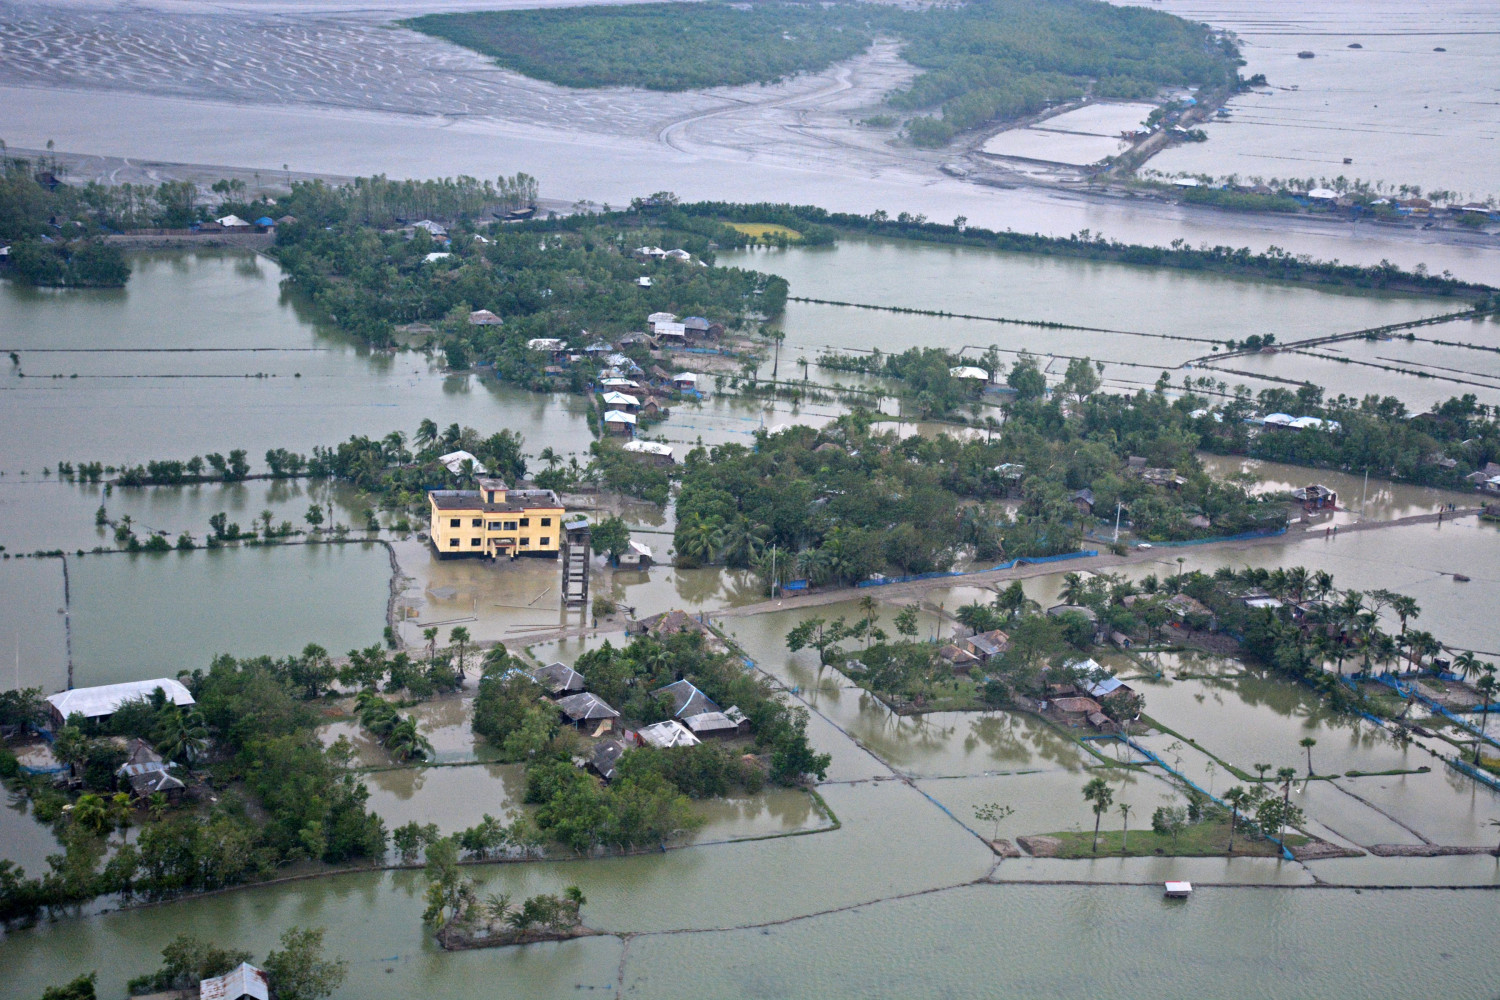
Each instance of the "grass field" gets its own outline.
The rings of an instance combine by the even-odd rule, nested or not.
[[[802,234],[798,231],[782,225],[755,223],[737,223],[727,223],[732,228],[746,235],[758,240],[768,238],[781,238],[791,241],[801,240]]]
[[[1225,856],[1228,852],[1228,825],[1227,821],[1192,824],[1183,829],[1174,842],[1172,837],[1157,834],[1148,826],[1142,829],[1130,829],[1128,836],[1128,852],[1122,852],[1122,832],[1118,829],[1100,829],[1098,856],[1133,856],[1202,857]],[[1094,858],[1092,830],[1079,832],[1062,832],[1047,834],[1062,842],[1056,857],[1070,859]],[[1236,830],[1234,856],[1277,856],[1280,849],[1272,842],[1264,839],[1246,837],[1242,830]],[[1308,838],[1290,833],[1284,838],[1288,846],[1294,847],[1306,842]]]

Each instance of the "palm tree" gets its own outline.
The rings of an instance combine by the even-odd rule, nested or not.
[[[154,821],[160,821],[169,807],[169,800],[165,793],[159,791],[151,794],[147,801],[148,816]]]
[[[1094,835],[1092,853],[1097,854],[1097,848],[1100,822],[1103,814],[1107,811],[1113,803],[1113,792],[1103,777],[1093,777],[1083,788],[1083,796],[1086,802],[1091,803],[1091,807],[1095,817]]]
[[[1328,571],[1318,570],[1313,574],[1311,586],[1318,599],[1324,598],[1333,588],[1334,581],[1332,576]]]
[[[405,761],[419,758],[426,759],[433,754],[432,744],[418,732],[416,721],[408,717],[402,719],[393,726],[386,741],[386,747],[396,759]]]
[[[1311,760],[1311,748],[1317,744],[1316,738],[1310,736],[1302,738],[1298,744],[1306,750],[1307,758],[1307,774],[1309,778],[1313,775],[1313,768]]]
[[[688,522],[681,529],[681,538],[678,544],[679,552],[683,557],[699,564],[706,564],[713,561],[715,554],[715,544],[718,533],[715,525],[703,519],[701,515],[694,513]]]
[[[553,470],[556,466],[562,463],[563,459],[552,447],[548,446],[541,451],[538,456],[538,460],[547,466],[548,471]]]
[[[463,626],[455,626],[450,633],[450,643],[457,646],[458,651],[457,658],[457,668],[458,678],[461,683],[466,680],[465,669],[465,655],[467,645],[471,639],[469,631]]]
[[[1118,809],[1122,816],[1122,856],[1128,854],[1128,818],[1133,806],[1129,804],[1123,802],[1119,804]]]
[[[71,820],[82,828],[100,836],[109,830],[113,824],[108,807],[102,797],[93,793],[88,793],[81,796],[72,809]]]
[[[167,759],[190,765],[207,750],[209,733],[202,715],[196,710],[188,712],[177,710],[167,720],[164,737],[159,748]]]
[[[124,833],[132,824],[133,803],[129,794],[123,791],[117,793],[109,799],[108,811],[111,824],[122,832],[122,845],[125,841]]]
[[[1309,585],[1310,579],[1308,571],[1303,566],[1294,566],[1286,571],[1285,580],[1288,591],[1293,594],[1296,600],[1301,601]]]
[[[1452,669],[1466,680],[1472,675],[1479,671],[1479,661],[1475,653],[1470,650],[1465,650],[1458,653],[1452,664]]]
[[[1080,605],[1087,595],[1087,587],[1079,573],[1071,572],[1064,576],[1062,588],[1060,592],[1060,598],[1063,603],[1070,605]]]
[[[1406,633],[1409,620],[1413,620],[1420,616],[1420,607],[1414,598],[1406,595],[1394,594],[1389,601],[1390,608],[1399,618],[1402,634]]]
[[[1480,762],[1481,749],[1484,743],[1484,735],[1487,730],[1487,720],[1491,703],[1497,687],[1494,664],[1485,663],[1481,667],[1483,674],[1475,685],[1482,699],[1482,719],[1479,739],[1475,743],[1474,763],[1476,767]]]
[[[1252,795],[1241,786],[1235,786],[1224,793],[1224,800],[1231,806],[1231,818],[1227,853],[1232,854],[1237,820],[1239,814],[1251,804]]]
[[[419,450],[424,450],[432,445],[436,441],[438,434],[438,427],[435,422],[428,418],[424,418],[420,421],[418,429],[412,440]]]
[[[430,627],[423,630],[423,636],[428,644],[428,658],[429,662],[435,658],[436,642],[439,632],[438,627]]]

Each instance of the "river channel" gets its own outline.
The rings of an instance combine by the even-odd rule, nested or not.
[[[810,733],[834,761],[820,793],[838,829],[809,796],[789,792],[712,804],[697,842],[653,856],[474,866],[483,893],[555,891],[576,882],[589,897],[584,920],[607,936],[513,950],[441,953],[420,923],[423,884],[418,872],[360,872],[45,923],[0,939],[0,996],[28,997],[83,970],[99,969],[101,997],[120,996],[126,979],[155,967],[157,950],[183,929],[263,955],[290,925],[326,926],[330,948],[351,963],[339,1000],[377,996],[904,997],[1408,997],[1440,983],[1443,997],[1491,997],[1500,960],[1478,929],[1500,916],[1500,871],[1492,857],[1374,858],[1298,863],[1267,859],[998,860],[979,838],[973,807],[992,800],[1017,805],[1000,836],[1083,828],[1092,820],[1078,792],[1098,759],[1055,730],[1008,712],[899,718],[812,657],[786,653],[783,635],[803,615],[785,611],[724,620],[751,660],[812,710]],[[234,448],[297,447],[414,427],[421,417],[522,432],[529,450],[585,451],[588,440],[578,399],[514,393],[478,376],[448,377],[419,356],[373,357],[314,328],[278,290],[274,263],[242,255],[143,257],[127,293],[39,300],[8,285],[0,289],[0,319],[26,373],[0,376],[0,540],[10,553],[107,545],[92,520],[98,504],[159,530],[204,532],[209,514],[298,520],[309,504],[334,502],[337,522],[354,523],[365,502],[353,491],[289,482],[104,492],[39,475],[60,458],[135,460]],[[143,556],[69,555],[69,601],[57,558],[0,562],[0,685],[13,655],[28,682],[62,686],[70,651],[79,684],[204,666],[215,652],[287,654],[314,640],[335,651],[379,641],[391,579],[385,547],[350,543]],[[1433,315],[1443,302],[1358,296],[941,249],[849,243],[835,250],[743,254],[757,266],[791,275],[795,295],[1004,315],[1215,340],[1281,329],[1308,335]],[[1299,792],[1317,834],[1339,845],[1490,845],[1500,799],[1414,745],[1403,749],[1373,727],[1326,715],[1305,691],[1212,656],[1153,663],[1122,657],[1109,664],[1143,684],[1151,713],[1196,744],[1155,736],[1149,746],[1197,782],[1232,781],[1217,761],[1299,763],[1301,736],[1316,734],[1319,770],[1410,771],[1316,782]],[[1451,642],[1490,650],[1500,533],[1471,521],[1286,541],[1237,553],[1164,549],[1155,569],[1298,563],[1363,587],[1386,585],[1419,596],[1423,627]],[[475,635],[524,646],[527,627],[558,622],[552,563],[434,562],[421,542],[384,531],[399,564],[397,612],[409,640],[429,621],[470,619]],[[446,767],[371,772],[372,802],[390,824],[431,817],[449,829],[518,809],[514,770],[486,762],[468,732],[464,701],[422,705],[420,722]],[[793,306],[781,362],[821,346],[1009,344],[1019,328],[987,324],[984,337],[932,332],[955,321],[913,317],[873,339],[863,320],[891,314]],[[705,610],[760,600],[751,582],[726,573],[657,568],[607,583],[643,615],[678,606]],[[723,397],[667,421],[669,439],[748,440],[750,428],[803,415]],[[1384,519],[1435,508],[1451,495],[1320,473],[1362,517]],[[1186,341],[1090,334],[1080,342],[1092,356],[1153,366]],[[4,854],[39,872],[51,838],[18,811],[0,811]],[[1180,796],[1150,769],[1111,774],[1118,797],[1143,814]],[[1300,483],[1307,470],[1213,459],[1221,474],[1249,471],[1268,483]],[[664,556],[671,518],[637,510],[629,518]],[[1160,880],[1188,876],[1201,886],[1186,906],[1162,902]],[[535,647],[534,656],[568,660],[613,634]],[[949,610],[984,593],[958,582],[924,599]],[[1052,601],[1061,573],[1026,581],[1033,598]],[[42,354],[57,346],[127,348],[126,355]],[[234,347],[237,352],[143,354],[142,347]],[[951,626],[927,609],[922,634]],[[378,748],[364,746],[361,761],[379,767]],[[852,601],[826,613],[859,615]],[[147,379],[85,378],[132,372]],[[891,280],[864,279],[865,264]]]

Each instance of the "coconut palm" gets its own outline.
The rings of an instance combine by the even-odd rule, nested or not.
[[[471,640],[471,636],[467,628],[463,626],[455,626],[450,633],[450,643],[457,647],[457,674],[461,683],[466,679],[465,668],[465,657],[467,645]]]
[[[428,418],[424,418],[420,423],[413,441],[419,450],[424,450],[434,444],[438,435],[438,427],[435,422]]]
[[[1318,570],[1312,575],[1311,587],[1318,599],[1324,598],[1333,588],[1334,581],[1332,575],[1324,570]]]
[[[1465,650],[1457,654],[1452,663],[1453,670],[1466,680],[1472,675],[1478,672],[1480,662],[1474,652],[1470,650]]]
[[[165,721],[162,738],[159,743],[159,748],[166,759],[190,765],[207,751],[209,733],[202,714],[195,710],[186,712],[179,709],[170,714]]]
[[[542,449],[538,456],[538,460],[547,466],[548,471],[553,470],[556,466],[562,463],[563,459],[552,447],[549,446]]]
[[[418,730],[416,723],[411,717],[400,719],[392,728],[386,740],[386,749],[398,760],[407,761],[415,759],[427,759],[434,753],[432,745]]]
[[[1490,707],[1496,690],[1500,685],[1496,681],[1494,664],[1486,663],[1481,665],[1482,674],[1475,686],[1480,694],[1482,701],[1482,718],[1480,732],[1480,738],[1475,741],[1474,765],[1478,765],[1480,761],[1481,749],[1484,743],[1484,735],[1487,730],[1487,721]]]
[[[1310,736],[1302,738],[1298,744],[1306,750],[1307,758],[1307,774],[1309,778],[1313,775],[1313,768],[1311,758],[1311,748],[1317,744],[1316,738]]]
[[[1090,803],[1095,817],[1095,825],[1092,851],[1097,855],[1097,848],[1100,822],[1103,814],[1107,811],[1113,803],[1113,792],[1103,777],[1094,777],[1085,785],[1082,793],[1085,801]]]
[[[1122,855],[1128,854],[1128,818],[1133,807],[1128,803],[1121,802],[1118,807],[1118,810],[1122,816]]]
[[[113,824],[108,805],[102,797],[93,793],[86,793],[75,803],[71,813],[72,822],[95,835],[102,835],[112,828]]]
[[[1236,827],[1238,816],[1251,804],[1252,796],[1241,786],[1235,786],[1224,793],[1224,800],[1231,808],[1229,839],[1227,852],[1232,854]]]
[[[1060,592],[1060,598],[1063,603],[1071,605],[1077,605],[1082,604],[1087,595],[1087,587],[1079,573],[1071,572],[1064,576],[1062,588]]]

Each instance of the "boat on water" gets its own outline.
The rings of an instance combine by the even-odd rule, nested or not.
[[[1173,899],[1187,899],[1193,891],[1191,882],[1187,881],[1166,881],[1164,888],[1164,894],[1166,898]]]
[[[1315,58],[1315,53],[1310,50],[1304,50],[1297,53],[1297,57],[1300,59],[1310,59]]]

